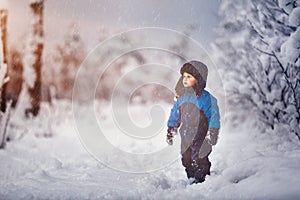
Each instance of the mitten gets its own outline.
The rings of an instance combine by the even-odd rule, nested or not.
[[[168,127],[167,134],[167,139],[166,140],[169,145],[173,145],[173,139],[174,137],[177,133],[177,128],[175,127]]]
[[[207,136],[206,134],[206,139],[209,144],[212,145],[216,145],[218,138],[219,129],[215,128],[210,128],[208,131]]]

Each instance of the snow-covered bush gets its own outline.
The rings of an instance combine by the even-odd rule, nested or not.
[[[221,54],[218,55],[218,64],[223,66],[224,79],[226,79],[226,87],[228,94],[228,99],[232,109],[237,108],[243,108],[245,112],[253,111],[258,115],[258,123],[275,130],[277,126],[286,127],[286,131],[295,133],[300,140],[300,59],[300,30],[299,25],[300,5],[300,1],[292,0],[255,0],[251,1],[229,0],[223,0],[219,11],[222,18],[220,30],[221,37],[215,43],[216,50],[221,50]],[[242,110],[236,111],[241,114]]]

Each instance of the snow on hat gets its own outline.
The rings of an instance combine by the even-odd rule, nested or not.
[[[207,66],[203,63],[199,61],[191,61],[187,63],[186,63],[181,67],[180,72],[183,75],[184,72],[188,73],[195,77],[198,81],[199,83],[200,78],[206,82],[207,80],[208,70]]]

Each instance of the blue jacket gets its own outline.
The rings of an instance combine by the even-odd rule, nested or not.
[[[195,112],[195,110],[199,110],[199,111],[204,113],[207,119],[208,128],[220,128],[220,116],[219,109],[217,103],[217,99],[207,91],[203,89],[201,96],[196,96],[192,90],[187,89],[182,96],[178,97],[173,106],[167,125],[169,127],[178,127],[182,124],[187,127],[194,126],[199,126],[199,117],[194,116],[190,116],[189,112],[190,113]],[[201,122],[201,117],[200,120]]]

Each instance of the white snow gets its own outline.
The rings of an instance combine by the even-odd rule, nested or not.
[[[291,34],[291,36],[281,47],[281,49],[283,57],[284,64],[291,63],[299,64],[300,62],[299,58],[300,56],[300,48],[299,50],[300,44],[300,28],[298,28],[295,32]]]
[[[289,23],[291,26],[298,27],[300,26],[300,7],[298,7],[294,9],[293,10],[290,15],[289,19]]]
[[[143,145],[125,145],[129,140],[124,138],[117,141],[119,145],[124,144],[121,148],[126,148],[127,152],[148,151],[153,146],[164,148],[173,148],[178,155],[178,159],[159,170],[149,173],[135,174],[114,170],[93,158],[85,149],[81,143],[75,129],[70,102],[55,102],[55,108],[44,104],[37,119],[23,123],[24,127],[14,127],[12,122],[8,135],[17,132],[22,133],[20,137],[16,137],[14,141],[7,143],[6,149],[0,151],[0,199],[300,199],[299,185],[300,175],[299,167],[300,163],[300,153],[299,142],[289,134],[285,134],[286,129],[282,127],[275,127],[279,135],[273,137],[267,132],[261,133],[256,130],[251,119],[251,112],[246,125],[231,128],[224,118],[223,125],[218,144],[214,148],[210,158],[212,162],[212,173],[204,183],[195,185],[186,185],[186,179],[184,169],[181,164],[179,150],[180,137],[176,138],[175,147],[169,147],[164,143],[166,127],[156,136],[162,140],[155,143],[150,142]],[[143,124],[143,120],[148,121],[149,117],[144,106],[133,106],[130,110],[134,121]],[[108,129],[115,129],[114,125],[110,118],[111,112],[108,106],[102,108],[102,114],[99,119],[104,122]],[[81,113],[82,121],[88,115],[84,106]],[[167,110],[171,109],[171,105],[162,105]],[[123,159],[119,156],[119,162]]]
[[[285,12],[290,13],[293,9],[295,5],[299,5],[300,1],[298,0],[279,0],[278,3],[279,6],[285,10]]]

